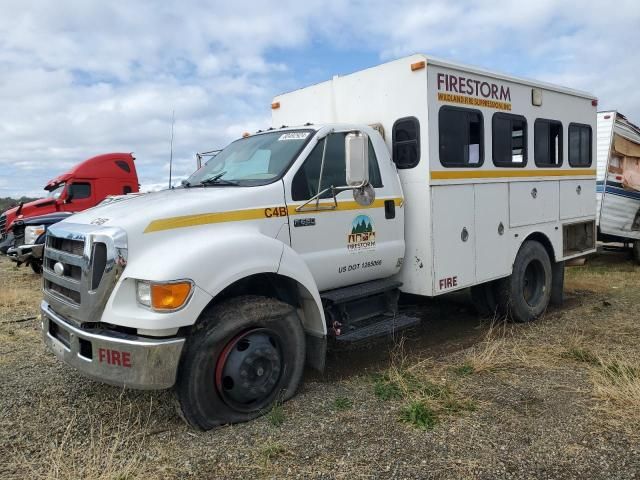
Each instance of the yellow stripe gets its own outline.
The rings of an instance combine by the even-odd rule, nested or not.
[[[223,212],[209,213],[190,215],[154,220],[145,228],[144,233],[188,227],[208,224],[248,220],[252,220],[260,218],[265,218],[264,207],[257,209],[251,209]]]
[[[573,169],[569,170],[565,169],[521,169],[499,170],[482,170],[468,169],[466,170],[454,170],[432,171],[430,176],[432,180],[470,179],[501,178],[545,177],[587,176],[596,176],[596,169]]]
[[[208,213],[165,218],[151,221],[144,231],[146,233],[210,224],[238,221],[265,219],[274,217],[266,217],[265,212],[267,208],[272,209],[275,207],[257,208],[222,212]],[[403,199],[399,198],[382,198],[374,200],[370,206],[363,206],[354,201],[339,201],[337,209],[333,210],[303,211],[297,212],[295,208],[303,204],[302,203],[291,205],[287,207],[287,215],[304,215],[335,211],[344,211],[377,208],[383,208],[385,200],[393,200],[396,206],[401,207],[403,204]],[[319,206],[333,206],[334,202],[321,201]],[[316,205],[313,201],[309,206]]]

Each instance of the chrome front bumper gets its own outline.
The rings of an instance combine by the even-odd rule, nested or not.
[[[43,339],[46,345],[54,352],[56,356],[89,377],[110,384],[138,389],[160,389],[169,388],[174,385],[181,354],[185,338],[156,339],[136,336],[108,330],[87,330],[76,327],[51,310],[47,302],[43,301],[41,305]]]
[[[34,259],[38,259],[42,258],[43,254],[44,245],[40,244],[36,245],[25,245],[14,247],[8,248],[7,253],[8,257],[13,261],[19,263],[23,263],[27,261],[32,258]]]

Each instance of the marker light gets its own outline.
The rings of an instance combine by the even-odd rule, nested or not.
[[[156,310],[174,310],[183,306],[189,297],[192,287],[191,282],[175,282],[177,283],[151,284],[151,295],[152,307]]]
[[[166,283],[157,283],[146,281],[137,281],[137,299],[140,304],[157,311],[171,311],[181,308],[189,298],[192,291],[192,282],[188,281],[182,281]]]
[[[271,104],[271,108],[275,110],[276,109],[280,108],[280,102],[274,102]]]
[[[424,61],[420,61],[411,64],[411,69],[412,71],[416,71],[422,69],[426,67],[426,62]]]

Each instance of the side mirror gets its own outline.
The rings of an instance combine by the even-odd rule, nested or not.
[[[361,187],[367,184],[369,180],[368,147],[368,135],[359,132],[350,133],[345,136],[346,168],[346,177],[347,185],[354,188]]]
[[[67,204],[71,203],[73,199],[73,194],[70,190],[67,194],[65,200],[64,198],[64,203]]]

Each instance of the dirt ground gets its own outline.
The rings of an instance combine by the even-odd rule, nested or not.
[[[402,337],[347,350],[331,351],[325,375],[308,371],[298,396],[255,421],[202,433],[188,428],[176,414],[171,392],[140,392],[112,387],[89,380],[55,359],[40,340],[38,312],[40,281],[29,269],[15,269],[6,259],[0,260],[0,478],[90,478],[111,479],[156,478],[561,478],[640,479],[640,335],[638,308],[640,301],[640,271],[623,252],[604,251],[581,266],[567,268],[566,303],[531,325],[511,325],[477,318],[465,292],[436,300],[404,298],[404,308],[422,316],[421,326]]]

